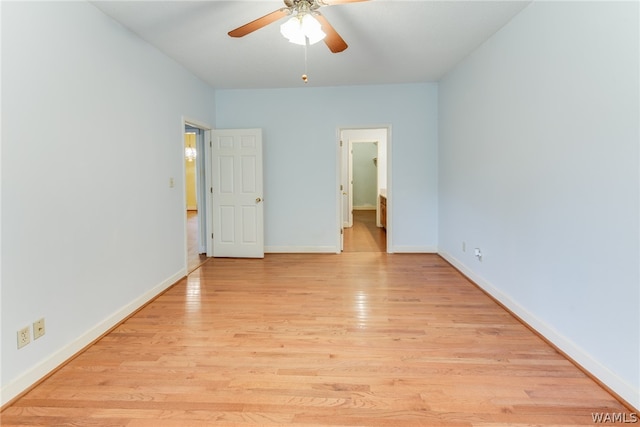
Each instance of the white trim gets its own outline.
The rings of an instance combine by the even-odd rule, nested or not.
[[[207,257],[213,257],[213,237],[212,233],[214,220],[213,216],[212,207],[213,205],[211,189],[213,186],[213,177],[211,169],[211,156],[212,130],[210,129],[204,131],[204,157],[205,179],[205,204],[206,244],[206,253]]]
[[[336,140],[337,144],[336,151],[336,183],[335,183],[337,192],[336,207],[336,224],[338,224],[337,232],[336,251],[334,251],[338,254],[342,253],[344,242],[343,229],[353,226],[349,222],[349,217],[343,219],[344,203],[344,194],[343,171],[344,151],[342,137],[343,129],[339,127],[336,130]]]
[[[188,124],[192,127],[198,128],[202,130],[211,130],[212,128],[209,124],[195,120],[186,116],[183,116],[183,123],[182,130],[184,133],[184,125]]]
[[[596,360],[585,350],[562,334],[550,325],[543,321],[527,310],[506,294],[467,267],[460,261],[447,252],[439,251],[439,255],[451,264],[470,280],[502,304],[530,327],[549,341],[585,370],[599,380],[622,398],[637,408],[640,408],[640,391]]]
[[[210,155],[210,148],[207,139],[210,139],[211,126],[207,124],[183,115],[181,119],[181,143],[180,156],[184,160],[184,134],[186,125],[197,128],[203,131],[204,149],[204,154],[201,149],[200,158],[204,160],[196,160],[204,167],[205,175],[204,189],[196,189],[197,202],[203,205],[199,211],[199,215],[205,214],[205,222],[206,233],[204,241],[200,242],[200,236],[199,239],[198,250],[201,251],[204,249],[208,257],[212,256],[212,243],[209,238],[210,233],[213,225],[209,218],[209,212],[211,204],[210,193],[205,189],[211,187],[211,180],[209,163]],[[184,216],[184,265],[185,271],[188,267],[188,245],[187,214],[185,211]],[[182,189],[183,203],[182,207],[186,205],[186,188],[183,184]],[[186,169],[185,162],[181,160],[182,168],[182,176],[186,177]],[[204,193],[206,197],[204,201],[198,196]],[[199,228],[202,224],[199,217]],[[205,247],[201,247],[199,243],[202,243]],[[192,207],[187,207],[188,211]],[[199,179],[196,175],[196,181]]]
[[[365,211],[375,211],[377,210],[376,206],[354,206],[353,205],[352,210]]]
[[[336,253],[336,246],[265,246],[265,253]]]
[[[4,406],[8,402],[31,387],[61,366],[92,343],[129,316],[152,300],[171,286],[186,276],[186,269],[183,268],[154,287],[118,310],[88,330],[76,339],[30,369],[3,387],[0,391],[0,406]]]
[[[393,253],[437,253],[439,249],[435,246],[423,246],[401,245],[393,245]]]

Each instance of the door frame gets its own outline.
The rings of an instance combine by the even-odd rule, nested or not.
[[[196,138],[197,162],[196,189],[197,193],[199,233],[200,237],[199,242],[199,250],[202,250],[202,245],[204,245],[205,253],[209,257],[210,248],[206,236],[212,228],[212,223],[207,212],[210,208],[211,199],[210,192],[206,190],[211,187],[211,172],[208,165],[210,157],[209,144],[212,127],[205,123],[182,115],[181,126],[181,139],[182,177],[186,177],[186,166],[184,160],[184,137],[186,126],[188,126],[199,129],[203,132],[202,146],[199,146],[199,138]],[[182,184],[182,201],[184,225],[184,261],[185,269],[189,274],[188,267],[188,239],[186,201],[186,187]],[[201,199],[204,194],[204,200]],[[200,173],[204,170],[204,174]],[[200,229],[204,226],[204,230]]]
[[[386,139],[386,180],[387,216],[386,232],[387,236],[386,243],[386,253],[392,253],[393,215],[392,166],[392,128],[390,124],[384,124],[382,125],[356,126],[341,126],[337,128],[336,159],[336,211],[337,233],[337,249],[336,253],[342,253],[343,249],[344,217],[344,198],[345,187],[348,183],[348,168],[344,166],[349,160],[349,141],[343,141],[343,131],[362,131],[381,130],[385,131]],[[371,142],[377,139],[373,138],[362,137],[362,138],[353,139],[363,142]],[[377,210],[379,216],[379,201],[377,201]],[[350,193],[348,197],[353,197]],[[347,172],[345,175],[345,168]]]

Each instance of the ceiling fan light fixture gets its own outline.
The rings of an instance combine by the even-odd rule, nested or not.
[[[324,39],[326,35],[322,30],[320,22],[310,14],[305,14],[301,20],[301,27],[302,31],[309,40],[309,44],[314,44]]]
[[[291,18],[280,26],[280,33],[292,43],[301,45],[305,45],[308,38],[310,44],[314,44],[324,39],[326,35],[322,30],[321,25],[318,20],[308,13],[299,14]]]
[[[289,20],[280,26],[281,34],[291,42],[302,45],[314,44],[323,39],[332,53],[339,53],[348,48],[347,44],[324,16],[318,11],[321,7],[349,3],[363,2],[369,0],[283,0],[285,6],[230,31],[228,35],[232,37],[242,37],[288,16]]]
[[[288,20],[280,26],[280,31],[283,36],[288,39],[289,42],[302,45],[306,44],[304,33],[302,32],[300,20],[296,15]]]

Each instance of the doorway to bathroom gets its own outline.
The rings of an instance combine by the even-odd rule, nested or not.
[[[342,252],[388,252],[388,243],[391,230],[389,194],[389,141],[390,127],[374,128],[340,129],[340,202],[340,244]]]

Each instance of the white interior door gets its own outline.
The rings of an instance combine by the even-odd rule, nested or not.
[[[212,177],[213,253],[214,257],[264,258],[263,190],[262,141],[262,129],[235,129],[233,130],[216,130],[212,132],[211,156],[212,166]]]

